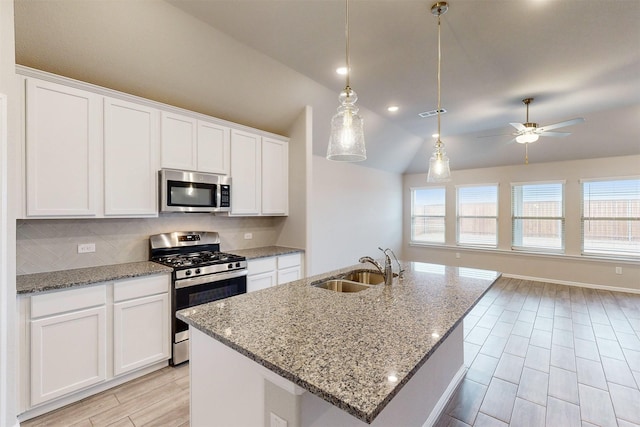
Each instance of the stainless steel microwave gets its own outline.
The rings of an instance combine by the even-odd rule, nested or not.
[[[159,171],[160,193],[160,212],[178,212],[203,213],[226,212],[230,211],[231,185],[231,178],[226,176],[195,172],[165,169]]]

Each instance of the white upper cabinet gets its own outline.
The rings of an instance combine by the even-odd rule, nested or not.
[[[104,160],[105,216],[156,216],[158,212],[157,180],[159,141],[159,110],[111,98],[104,98]]]
[[[231,130],[231,162],[232,192],[231,215],[241,216],[246,215],[257,215],[272,216],[288,214],[288,142],[264,137],[254,134],[236,130]]]
[[[101,111],[100,97],[92,93],[61,85],[28,78],[26,89],[26,216],[94,216],[98,214],[102,183],[101,154]]]
[[[288,142],[266,138],[262,138],[262,164],[261,168],[262,172],[262,215],[288,215]]]
[[[166,112],[162,112],[162,154],[161,159],[162,167],[166,168],[229,175],[230,163],[230,128],[183,115]]]
[[[261,136],[255,134],[237,130],[231,130],[231,174],[232,178],[231,199],[231,215],[260,215],[261,209]]]
[[[197,120],[193,118],[167,112],[162,112],[162,124],[161,163],[163,168],[177,169],[182,170],[197,170]]]
[[[197,131],[197,170],[201,172],[205,172],[226,175],[230,175],[230,128],[212,123],[198,120]]]

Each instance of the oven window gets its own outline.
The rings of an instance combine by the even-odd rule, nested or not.
[[[169,189],[168,206],[216,207],[216,184],[193,183],[178,181],[173,181],[169,180],[167,183]]]
[[[240,277],[214,282],[188,287],[180,288],[175,290],[175,297],[176,310],[179,310],[210,302],[247,292],[246,291],[246,275]]]

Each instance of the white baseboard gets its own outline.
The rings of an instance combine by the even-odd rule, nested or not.
[[[463,379],[467,371],[467,367],[463,364],[455,375],[452,379],[447,388],[438,401],[434,407],[431,413],[425,422],[422,427],[432,427],[438,420],[442,412],[445,410],[446,406],[453,395],[458,386]]]
[[[513,274],[503,273],[502,277],[531,281],[552,283],[555,284],[594,289],[637,294],[640,294],[640,289],[634,289],[619,287],[608,286],[602,285],[578,282],[569,281],[545,278],[528,276],[517,275]]]

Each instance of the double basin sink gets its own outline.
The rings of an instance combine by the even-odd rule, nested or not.
[[[362,291],[370,288],[373,286],[384,283],[384,275],[379,272],[364,269],[362,270],[354,270],[337,277],[335,277],[328,279],[323,279],[312,283],[311,285],[316,287],[344,293],[350,293]]]

